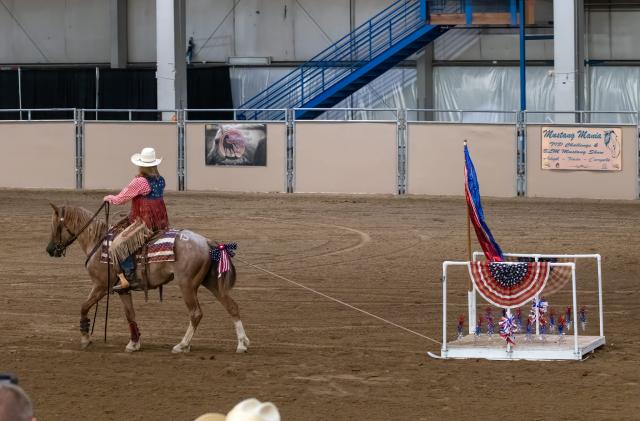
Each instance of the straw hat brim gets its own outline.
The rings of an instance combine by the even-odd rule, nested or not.
[[[148,162],[144,161],[141,159],[141,155],[140,153],[136,153],[131,156],[131,161],[134,165],[142,167],[149,167],[156,166],[160,164],[162,160],[162,158],[158,158],[153,161]]]

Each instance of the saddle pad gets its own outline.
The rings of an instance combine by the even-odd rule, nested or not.
[[[512,263],[490,262],[484,261],[480,262],[470,262],[469,267],[470,276],[478,292],[489,302],[499,307],[510,308],[521,306],[532,299],[544,289],[549,273],[550,265],[546,262]]]
[[[146,262],[151,263],[175,261],[175,251],[174,253],[175,239],[180,231],[178,230],[168,230],[147,244]],[[103,241],[101,249],[101,255],[100,260],[103,264],[109,262],[108,255],[108,248],[112,243],[114,235],[111,232]],[[138,252],[136,255],[136,259],[139,263],[144,262],[142,254]]]
[[[175,261],[175,251],[174,253],[175,240],[180,231],[178,230],[168,230],[163,232],[160,237],[155,239],[146,245],[147,251],[146,258],[146,262],[151,263],[173,261]],[[145,262],[145,260],[141,254],[136,255],[138,263]]]

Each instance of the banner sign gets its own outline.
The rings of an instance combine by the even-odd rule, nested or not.
[[[267,160],[267,151],[266,124],[205,124],[205,161],[206,165],[232,166],[266,166]]]
[[[579,170],[622,171],[622,133],[620,128],[584,127],[548,127],[542,127],[542,160],[542,169]]]

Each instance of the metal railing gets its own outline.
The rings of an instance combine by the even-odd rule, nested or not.
[[[0,109],[0,121],[4,120],[21,121],[55,121],[53,120],[62,121],[73,121],[76,110],[75,108],[33,108],[25,109],[19,108],[17,109]]]
[[[315,56],[311,59],[277,81],[269,87],[244,103],[241,107],[254,109],[265,108],[291,108],[304,107],[310,99],[323,92],[388,49],[398,41],[426,23],[421,15],[421,0],[399,0],[394,3]]]

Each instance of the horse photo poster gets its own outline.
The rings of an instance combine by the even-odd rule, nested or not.
[[[542,169],[561,170],[585,170],[608,171],[622,171],[622,133],[621,128],[546,126],[542,130],[542,138],[541,147],[542,157],[541,161]]]
[[[267,158],[267,147],[266,124],[230,124],[214,123],[205,125],[205,165],[231,166],[266,166]]]

